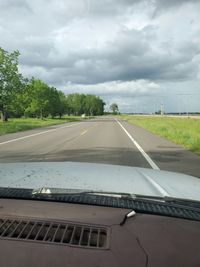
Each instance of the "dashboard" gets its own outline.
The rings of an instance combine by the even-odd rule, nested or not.
[[[122,227],[120,224],[124,217],[131,210],[127,209],[105,207],[44,201],[7,199],[0,199],[0,265],[8,267],[17,266],[21,267],[26,266],[117,266],[182,266],[200,266],[199,241],[200,243],[200,223],[196,221],[148,214],[138,213],[135,216],[128,219]]]

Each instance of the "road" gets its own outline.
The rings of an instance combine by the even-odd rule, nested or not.
[[[102,117],[91,120],[87,120],[80,122],[69,123],[62,125],[37,129],[0,136],[0,162],[24,162],[53,161],[65,161],[88,162],[102,163],[140,167],[166,170],[180,172],[200,177],[200,157],[162,138],[152,134],[138,126],[131,125],[124,121],[109,117]]]

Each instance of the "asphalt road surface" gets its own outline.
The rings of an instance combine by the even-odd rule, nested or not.
[[[68,123],[57,126],[42,128],[0,136],[0,163],[11,162],[25,162],[54,161],[64,161],[87,162],[102,163],[141,167],[157,169],[180,172],[200,177],[200,157],[162,138],[158,137],[139,127],[128,124],[127,122],[110,117],[102,117],[91,120],[88,120],[80,122]]]

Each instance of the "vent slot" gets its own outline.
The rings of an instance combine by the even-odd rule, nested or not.
[[[13,239],[27,241],[47,243],[53,243],[67,245],[89,248],[108,249],[108,237],[109,229],[104,227],[100,227],[84,225],[78,225],[53,222],[43,221],[33,221],[4,219],[0,219],[0,239]]]

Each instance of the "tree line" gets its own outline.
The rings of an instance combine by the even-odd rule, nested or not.
[[[0,47],[0,111],[2,120],[7,121],[9,117],[33,117],[42,118],[50,116],[53,118],[57,116],[61,117],[66,114],[69,115],[79,115],[83,114],[92,116],[95,115],[103,115],[105,102],[100,97],[90,94],[81,94],[75,93],[66,95],[61,91],[57,90],[55,87],[51,87],[41,80],[34,78],[29,79],[25,78],[19,73],[18,66],[18,60],[20,53],[16,51],[9,53]]]

